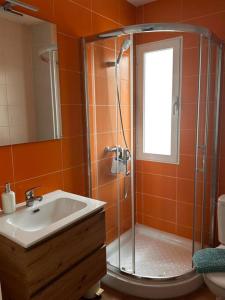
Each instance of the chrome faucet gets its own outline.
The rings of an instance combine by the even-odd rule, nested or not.
[[[39,187],[34,187],[30,189],[26,191],[25,190],[25,195],[26,207],[31,207],[33,206],[35,201],[41,201],[43,200],[43,196],[35,196],[35,192],[34,191]]]

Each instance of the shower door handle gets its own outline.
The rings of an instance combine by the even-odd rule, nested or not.
[[[174,116],[177,112],[178,115],[180,107],[179,97],[176,97],[176,101],[174,102],[173,103],[173,114]]]

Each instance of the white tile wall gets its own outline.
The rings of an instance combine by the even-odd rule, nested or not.
[[[0,84],[0,105],[5,105],[9,104],[7,102],[7,88],[6,84]]]
[[[2,50],[0,46],[0,84],[4,84],[6,83],[5,74],[5,66],[4,53],[3,48]]]
[[[9,126],[8,111],[8,107],[4,105],[1,105],[0,108],[0,127],[5,127]]]
[[[0,144],[20,143],[29,140],[29,132],[34,133],[35,129],[26,127],[33,127],[29,123],[30,117],[33,113],[32,104],[34,102],[32,80],[32,50],[30,40],[31,42],[31,33],[25,25],[12,22],[0,17],[0,36],[1,40],[0,47]]]
[[[26,102],[26,98],[24,84],[22,80],[20,80],[16,83],[13,83],[7,84],[7,97],[8,105],[24,105]]]
[[[0,127],[0,144],[6,145],[10,143],[10,136],[9,127]]]

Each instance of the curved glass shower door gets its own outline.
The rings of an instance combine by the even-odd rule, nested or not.
[[[214,228],[217,175],[218,137],[222,48],[218,41],[208,35],[206,30],[201,34],[200,28],[193,33],[193,27],[186,25],[183,30],[175,31],[180,26],[176,24],[173,32],[163,31],[159,25],[161,32],[147,32],[108,38],[93,37],[84,41],[86,74],[86,99],[89,181],[89,195],[94,198],[105,201],[106,207],[107,262],[110,270],[131,274],[135,277],[166,281],[177,277],[181,278],[193,273],[192,258],[195,251],[212,244]],[[138,47],[144,48],[146,53],[157,51],[157,56],[164,49],[169,50],[173,68],[166,68],[159,58],[158,65],[153,63],[149,72],[146,72],[147,65],[139,57]],[[170,148],[165,155],[156,149],[153,154],[149,149],[153,140],[158,141],[170,138]],[[165,75],[167,70],[180,70],[173,73],[171,86],[172,96],[167,100],[164,91],[169,90]],[[166,114],[170,123],[159,128],[163,124]],[[148,98],[146,96],[145,85],[148,90]],[[150,121],[153,116],[156,122]],[[161,100],[160,105],[155,102]]]
[[[89,162],[90,185],[89,193],[91,197],[101,200],[106,202],[106,227],[107,251],[107,260],[108,264],[125,272],[134,273],[134,211],[133,186],[132,182],[133,178],[133,109],[130,86],[130,73],[133,69],[130,60],[132,56],[132,41],[129,36],[122,38],[114,38],[92,42],[86,45],[86,71],[88,75],[87,87],[89,102],[86,107],[89,122],[88,126]]]
[[[215,170],[217,163],[215,158],[217,149],[212,152],[212,148],[217,137],[218,116],[215,112],[218,105],[218,99],[215,99],[216,72],[219,45],[214,41],[198,34],[177,32],[170,33],[166,32],[136,34],[136,58],[137,120],[137,135],[136,146],[137,152],[136,189],[137,217],[135,243],[136,276],[149,278],[164,279],[179,277],[192,272],[192,257],[195,251],[209,245],[210,226],[210,195],[215,190],[216,181]],[[163,127],[164,122],[166,122],[166,108],[171,116],[171,153],[173,153],[173,147],[177,145],[177,157],[167,155],[163,156],[155,147],[154,154],[145,150],[144,145],[155,140],[159,144],[169,139],[168,125]],[[165,91],[168,87],[171,77],[166,78],[167,66],[163,53],[164,49],[173,50],[173,90],[175,101],[168,108]],[[148,107],[155,110],[153,117],[156,125],[144,116],[148,114]],[[145,59],[151,52],[154,59],[151,65]],[[174,124],[175,115],[179,115],[179,125]],[[157,107],[154,101],[162,101],[161,105]],[[162,56],[154,67],[154,63],[159,58],[155,55]],[[145,102],[154,103],[149,107]],[[177,94],[177,85],[181,89]],[[174,71],[179,66],[179,73]],[[179,42],[179,48],[174,46]],[[165,65],[160,65],[162,59]]]

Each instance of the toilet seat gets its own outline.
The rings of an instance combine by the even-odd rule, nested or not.
[[[221,297],[225,297],[225,272],[221,272],[217,273],[208,273],[204,274],[204,278],[205,282],[211,291],[216,295]],[[221,245],[217,248],[220,248],[225,249],[225,245]]]
[[[214,284],[219,287],[224,289],[224,293],[225,291],[225,272],[223,273],[219,272],[221,273],[211,273],[205,274],[205,277]]]
[[[209,277],[208,274],[205,274],[204,277],[205,282],[208,287],[212,293],[218,297],[221,297],[216,299],[224,300],[223,299],[225,300],[225,288],[219,286],[213,282],[209,279],[207,278]],[[225,278],[225,273],[220,273],[220,276],[224,276],[222,277]]]

